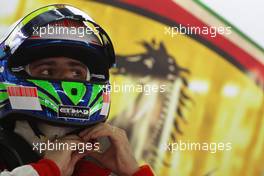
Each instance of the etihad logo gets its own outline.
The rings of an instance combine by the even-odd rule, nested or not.
[[[61,105],[60,107],[59,105],[58,117],[63,118],[83,118],[88,119],[90,111],[91,110],[87,107],[75,106],[69,106]]]

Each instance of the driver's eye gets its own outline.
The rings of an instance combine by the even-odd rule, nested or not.
[[[42,69],[41,71],[40,69],[38,76],[42,76],[46,77],[49,76],[53,76],[54,75],[54,71],[51,69]]]
[[[47,70],[42,70],[40,74],[43,75],[48,76],[46,75],[50,75],[50,71],[46,69]]]
[[[81,72],[76,70],[73,70],[72,72],[72,76],[76,77],[81,75]]]
[[[86,80],[87,72],[87,70],[86,70],[81,67],[77,67],[75,68],[71,68],[70,71],[69,76],[74,79],[85,80]]]
[[[30,76],[38,78],[53,79],[63,79],[80,80],[87,81],[87,75],[89,75],[89,73],[87,67],[80,64],[72,63],[56,63],[57,62],[50,64],[51,63],[46,63],[33,65],[29,65],[28,72]]]

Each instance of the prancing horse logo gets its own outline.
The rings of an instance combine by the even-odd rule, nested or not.
[[[176,134],[183,134],[179,126],[178,120],[186,121],[184,117],[184,113],[182,111],[188,101],[192,102],[192,100],[188,94],[188,82],[187,77],[191,72],[187,69],[182,67],[178,64],[173,56],[168,53],[163,42],[161,42],[158,44],[153,40],[149,43],[144,41],[144,42],[139,43],[144,47],[146,52],[138,54],[130,55],[117,55],[117,67],[112,74],[117,75],[122,75],[140,80],[140,84],[147,84],[148,81],[159,80],[157,84],[163,83],[170,84],[179,79],[181,80],[182,84],[180,91],[177,105],[173,124],[174,128],[171,132],[170,136],[170,140],[176,141]],[[160,138],[160,133],[164,125],[164,121],[163,114],[166,110],[168,105],[170,104],[169,99],[170,95],[168,92],[167,96],[159,94],[158,97],[159,97],[154,109],[158,109],[158,113],[155,114],[156,117],[153,117],[152,122],[158,122],[150,124],[148,141],[146,142],[150,145],[143,151],[143,158],[149,162],[153,166],[155,161],[156,155],[157,142]],[[127,130],[129,138],[131,139],[133,135],[133,121],[138,115],[136,114],[145,114],[141,112],[142,110],[142,104],[147,104],[147,97],[141,92],[137,97],[133,105],[130,110],[134,114],[122,112],[118,115],[114,117],[112,123],[123,128]],[[170,164],[163,160],[164,165],[169,167]],[[146,116],[142,115],[142,119]],[[151,111],[150,109],[147,111]]]

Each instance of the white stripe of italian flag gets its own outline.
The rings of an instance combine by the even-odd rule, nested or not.
[[[37,88],[33,87],[21,86],[9,86],[8,88],[7,86],[7,91],[12,109],[31,110],[42,110],[38,97],[37,92]]]
[[[101,115],[106,115],[104,116],[108,115],[109,108],[110,104],[110,93],[106,91],[107,92],[103,92],[103,103],[102,108],[100,114]]]

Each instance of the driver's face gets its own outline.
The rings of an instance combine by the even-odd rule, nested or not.
[[[53,79],[63,79],[80,80],[84,81],[88,79],[89,75],[88,69],[85,65],[78,61],[70,58],[64,57],[52,57],[50,58],[46,58],[38,61],[32,62],[32,63],[28,65],[28,69],[29,73],[32,77],[44,78]]]

